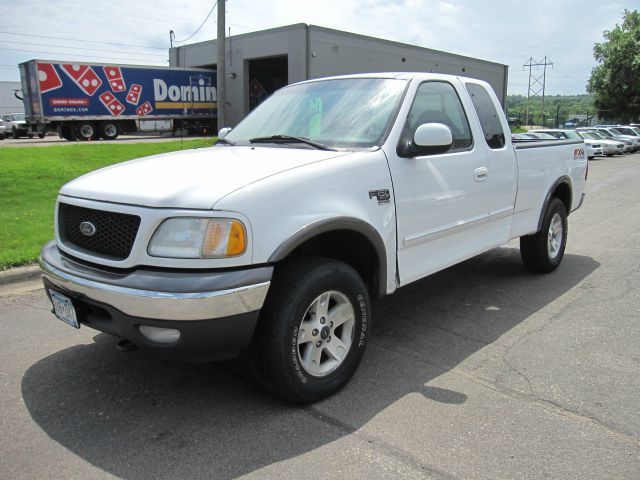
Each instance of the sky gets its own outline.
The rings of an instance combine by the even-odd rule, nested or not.
[[[305,23],[357,33],[483,59],[509,65],[508,94],[527,94],[529,71],[522,66],[531,58],[539,62],[546,56],[554,65],[547,70],[546,93],[568,95],[583,94],[592,68],[596,65],[593,55],[593,44],[603,41],[603,32],[621,23],[624,9],[640,9],[640,1],[567,0],[489,1],[455,0],[325,0],[321,1],[269,0],[227,0],[226,23],[232,35],[297,23]],[[154,65],[168,65],[169,30],[174,30],[177,43],[192,35],[202,23],[202,29],[188,43],[213,39],[217,35],[216,11],[203,23],[214,4],[214,0],[190,0],[182,3],[171,0],[111,0],[107,2],[91,2],[75,0],[0,0],[0,80],[19,80],[18,63],[35,58]]]

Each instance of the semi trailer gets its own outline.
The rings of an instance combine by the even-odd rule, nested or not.
[[[149,129],[149,125],[162,125],[163,129],[182,130],[189,132],[211,133],[216,131],[217,105],[216,75],[214,69],[178,68],[34,60],[19,64],[26,118],[30,133],[43,136],[50,131],[57,132],[60,137],[70,141],[99,139],[112,140],[120,134]]]

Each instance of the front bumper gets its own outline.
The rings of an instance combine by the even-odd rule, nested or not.
[[[39,262],[48,296],[53,289],[72,299],[80,323],[129,340],[141,347],[156,351],[165,355],[190,359],[213,359],[233,356],[249,344],[259,313],[267,294],[273,270],[270,266],[226,271],[164,270],[140,269],[124,273],[92,267],[61,254],[53,241],[44,246]],[[179,339],[168,343],[153,341],[143,333],[142,326],[173,329],[179,331]]]

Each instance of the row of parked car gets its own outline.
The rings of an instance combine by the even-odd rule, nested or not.
[[[612,156],[616,154],[632,153],[640,150],[640,125],[633,124],[628,126],[616,125],[597,125],[593,127],[581,127],[574,130],[568,129],[532,129],[526,133],[512,134],[513,140],[521,142],[532,141],[564,139],[580,139],[584,140],[586,153],[590,159],[596,156]]]

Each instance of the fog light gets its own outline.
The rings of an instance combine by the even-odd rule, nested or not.
[[[160,343],[168,344],[176,342],[180,337],[180,331],[176,329],[164,328],[143,325],[139,327],[140,333],[147,339],[153,342]]]

